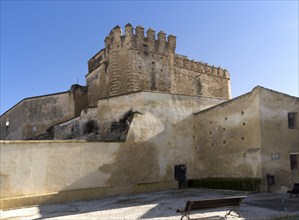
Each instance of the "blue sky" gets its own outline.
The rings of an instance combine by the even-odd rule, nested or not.
[[[87,72],[87,61],[104,46],[104,40],[112,28],[119,24],[122,28],[129,22],[134,26],[140,25],[147,29],[151,27],[157,32],[162,30],[167,34],[177,35],[177,46],[176,53],[186,55],[191,59],[206,62],[211,65],[220,66],[229,70],[231,76],[232,96],[236,97],[252,90],[255,86],[259,85],[298,97],[298,1],[148,1],[144,2],[132,1],[15,1],[1,1],[1,92],[0,107],[2,113],[24,98],[65,91],[78,81],[80,85],[85,85],[85,76]]]

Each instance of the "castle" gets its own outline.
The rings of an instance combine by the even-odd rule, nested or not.
[[[91,199],[103,196],[176,188],[177,184],[175,171],[177,167],[185,167],[188,181],[228,178],[252,184],[254,190],[284,192],[299,180],[299,132],[298,113],[299,99],[288,95],[258,86],[244,95],[231,99],[230,76],[227,70],[201,62],[191,61],[185,56],[175,53],[176,37],[160,31],[156,36],[155,31],[149,28],[144,37],[144,28],[137,26],[134,33],[132,25],[127,24],[123,35],[120,27],[116,26],[105,39],[105,48],[101,50],[88,61],[88,73],[86,77],[86,86],[72,85],[69,91],[24,99],[1,116],[1,176],[1,208],[7,208],[35,204],[60,202],[76,199]]]
[[[60,93],[24,99],[11,109],[4,113],[1,117],[1,139],[12,139],[16,140],[31,139],[70,139],[79,138],[84,135],[84,127],[81,132],[77,128],[73,128],[74,132],[70,132],[64,135],[62,130],[56,131],[57,135],[53,134],[59,124],[80,116],[81,111],[83,110],[92,112],[92,107],[98,106],[98,101],[112,97],[144,91],[172,94],[196,96],[202,96],[226,100],[231,99],[230,80],[228,71],[219,67],[210,66],[206,63],[191,61],[185,56],[179,55],[175,53],[176,45],[176,36],[170,35],[166,39],[166,35],[162,30],[157,34],[158,39],[155,38],[155,31],[150,28],[146,32],[146,36],[144,36],[144,28],[140,26],[135,27],[135,35],[131,24],[125,25],[125,34],[123,35],[120,27],[116,26],[105,39],[105,48],[101,50],[88,61],[88,73],[86,76],[86,86],[73,85],[69,91]],[[85,130],[94,130],[98,125],[97,120],[93,120]],[[98,137],[97,140],[105,140],[105,137]]]

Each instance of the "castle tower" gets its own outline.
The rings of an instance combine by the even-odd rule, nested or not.
[[[185,56],[179,55],[175,53],[176,47],[176,36],[172,35],[167,36],[163,31],[159,31],[156,40],[155,31],[151,28],[147,29],[145,37],[145,29],[141,26],[137,26],[134,34],[132,25],[129,22],[124,28],[124,36],[119,26],[114,27],[105,39],[105,48],[103,49],[88,61],[89,73],[85,76],[89,90],[89,105],[96,106],[99,99],[141,91],[155,91],[167,93],[194,95],[202,95],[230,99],[229,73],[221,68],[213,67],[201,62],[197,62],[190,60]]]

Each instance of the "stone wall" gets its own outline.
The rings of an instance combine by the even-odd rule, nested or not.
[[[192,61],[183,56],[179,56],[177,55],[175,59],[175,66],[172,87],[172,92],[179,94],[202,95],[213,97],[220,97],[226,99],[231,99],[230,79],[229,72],[219,67],[210,66],[206,63]]]
[[[3,114],[0,118],[0,138],[1,140],[10,139],[22,139],[23,137],[23,121],[24,116],[23,112],[24,106],[23,108],[24,104],[22,101],[18,103],[12,108]]]
[[[196,168],[196,176],[202,178],[214,177],[261,178],[262,180],[260,187],[260,191],[268,191],[267,174],[275,176],[275,184],[271,186],[269,190],[275,192],[279,191],[284,192],[292,187],[293,183],[299,181],[299,174],[298,169],[291,171],[290,158],[291,153],[299,155],[299,142],[298,121],[295,129],[288,129],[288,112],[298,112],[299,99],[260,87],[256,87],[252,92],[236,98],[196,114],[194,120],[194,140]]]
[[[16,106],[9,110],[1,116],[1,120],[5,121],[9,119],[9,126],[5,127],[5,123],[1,123],[1,130],[5,130],[8,132],[1,134],[1,139],[11,139],[16,140],[29,139],[44,133],[46,132],[46,129],[55,124],[69,119],[74,116],[74,100],[70,98],[68,91],[63,93],[61,93],[44,96],[36,97],[25,99],[20,102]],[[14,127],[18,127],[15,131]]]
[[[271,90],[259,88],[260,119],[262,152],[261,150],[262,162],[263,180],[264,190],[267,190],[267,183],[266,178],[267,174],[274,176],[275,182],[274,186],[270,186],[270,191],[280,191],[284,192],[292,187],[294,183],[299,182],[299,123],[298,119],[299,109],[299,98],[290,96],[281,93],[275,92]],[[297,117],[294,128],[289,128],[288,123],[288,113],[292,112],[297,113]],[[291,170],[290,157],[291,153],[297,155],[297,170]]]
[[[143,137],[138,137],[135,141],[152,138],[150,137],[157,132],[155,126],[157,126],[158,130],[162,129],[161,126],[166,129],[182,122],[187,118],[191,116],[193,112],[199,111],[225,101],[222,99],[203,97],[196,97],[184,95],[176,95],[164,93],[146,92],[140,92],[122,96],[112,97],[108,99],[103,99],[98,102],[98,118],[100,130],[100,134],[103,136],[112,135],[115,131],[111,128],[113,124],[119,122],[127,112],[131,112],[135,114],[134,120],[145,116],[150,118],[153,120],[145,120],[145,124],[138,125],[139,129],[135,130],[130,126],[129,134],[133,132],[139,132],[137,133]],[[169,144],[171,140],[175,139],[176,133],[170,137],[165,136],[166,139],[164,144]],[[186,124],[184,130],[188,130],[191,126]],[[137,121],[133,121],[135,127]],[[172,131],[171,133],[176,131]]]
[[[77,84],[75,84],[71,86],[70,91],[70,95],[73,96],[74,102],[75,113],[75,117],[80,116],[82,110],[88,107],[88,89],[86,86],[82,86]]]
[[[174,180],[174,165],[185,164],[187,167],[187,179],[194,179],[214,177],[262,178],[261,191],[267,191],[266,185],[267,173],[275,176],[275,185],[271,186],[270,191],[284,191],[292,186],[293,182],[298,182],[299,176],[298,170],[290,171],[290,154],[298,153],[298,121],[296,125],[297,129],[289,129],[287,125],[287,112],[297,112],[298,98],[288,96],[258,87],[251,92],[226,102],[219,99],[147,92],[142,92],[100,100],[97,111],[93,111],[97,108],[90,109],[97,117],[100,126],[110,126],[122,118],[123,114],[129,111],[136,112],[132,117],[124,142],[105,143],[101,142],[71,141],[2,141],[0,146],[1,186],[1,207],[9,207],[66,201],[76,199],[88,199],[117,194],[140,192],[173,188],[177,186]],[[80,115],[84,118],[84,112]]]
[[[258,93],[254,92],[244,95],[196,114],[194,118],[194,130],[193,134],[194,138],[195,156],[197,176],[201,178],[217,177],[256,178],[262,178],[261,161],[261,145],[259,111]]]
[[[89,108],[82,111],[80,116],[66,122],[54,126],[49,130],[51,139],[61,140],[64,139],[83,139],[91,141],[119,141],[123,142],[127,140],[128,131],[133,118],[137,115],[143,114],[145,112],[151,112],[162,111],[159,116],[162,121],[169,117],[168,115],[163,116],[165,109],[169,112],[173,112],[171,120],[175,121],[182,120],[182,117],[190,116],[193,112],[210,107],[225,100],[205,97],[195,97],[183,95],[177,95],[149,92],[138,92],[135,93],[103,99],[98,102],[98,106]],[[150,129],[146,133],[151,134]]]
[[[112,163],[115,159],[112,158],[113,153],[119,148],[119,144],[112,144],[86,143],[83,141],[70,142],[64,141],[55,141],[51,142],[47,141],[7,141],[1,143],[1,199],[11,197],[24,196],[56,192],[84,188],[89,188],[103,186],[107,186],[106,182],[108,181],[110,175],[104,172],[100,172],[98,169],[100,165]]]
[[[54,126],[49,129],[50,137],[50,139],[58,140],[79,139],[93,140],[93,136],[88,136],[90,135],[94,135],[96,131],[97,133],[99,128],[98,126],[97,115],[98,111],[97,107],[90,107],[92,108],[87,108],[82,111],[80,117],[77,117],[68,121],[58,124]]]
[[[1,182],[1,209],[24,206],[42,204],[62,202],[73,200],[92,199],[119,194],[145,192],[166,189],[176,188],[177,186],[173,176],[173,169],[172,165],[175,161],[177,153],[171,150],[166,153],[174,157],[162,161],[158,160],[165,155],[166,151],[165,147],[147,143],[132,144],[118,143],[107,143],[75,141],[2,141],[0,146],[1,154],[0,156],[1,172],[0,178]],[[168,169],[167,173],[163,173],[159,168],[159,163],[163,163]]]
[[[24,101],[24,139],[28,139],[46,132],[46,129],[53,125],[69,119],[74,117],[74,101],[67,91],[66,93],[61,93],[57,95],[44,96]]]
[[[2,141],[0,146],[1,154],[1,173],[0,177],[1,185],[1,200],[3,207],[15,206],[17,201],[23,201],[24,195],[28,198],[25,202],[33,201],[37,202],[65,201],[69,199],[89,199],[108,195],[174,188],[178,186],[174,179],[174,166],[180,164],[187,164],[188,178],[194,178],[195,173],[194,152],[192,134],[192,112],[210,107],[212,103],[219,103],[223,100],[200,97],[183,96],[143,92],[129,95],[110,98],[99,103],[98,117],[103,116],[110,124],[120,119],[123,114],[129,110],[140,112],[133,115],[125,142],[110,143],[78,141]],[[66,197],[59,200],[43,200],[49,195]]]
[[[54,125],[71,119],[79,115],[83,108],[87,107],[87,92],[86,88],[78,85],[72,85],[70,92],[65,92],[29,98],[24,99],[15,106],[6,112],[1,117],[1,139],[19,140],[34,138],[45,133],[48,128]],[[7,122],[10,124],[7,126]]]

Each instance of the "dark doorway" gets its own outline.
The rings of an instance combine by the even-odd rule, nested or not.
[[[175,165],[174,172],[175,178],[178,182],[178,187],[181,188],[187,188],[187,169],[186,165]]]

